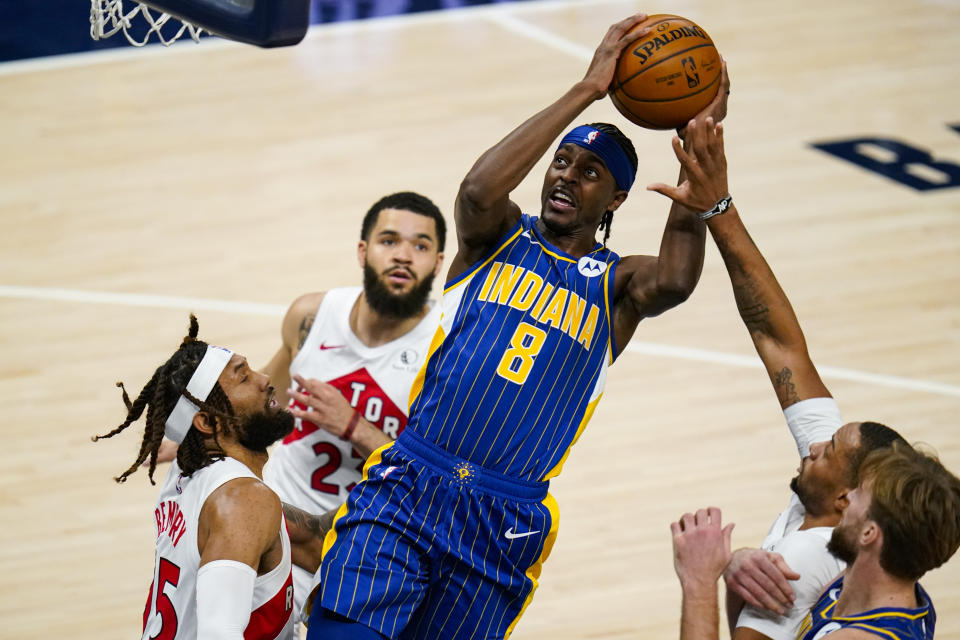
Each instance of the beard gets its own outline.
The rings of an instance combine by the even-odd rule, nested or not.
[[[822,496],[811,490],[805,484],[801,484],[800,475],[796,475],[790,482],[790,488],[797,496],[807,513],[814,516],[821,516],[827,511],[823,506],[824,501]]]
[[[369,264],[364,264],[364,272],[363,287],[365,296],[372,309],[381,315],[401,320],[413,317],[421,313],[428,299],[434,279],[432,272],[406,294],[395,294],[381,281],[380,276]]]
[[[841,524],[835,527],[832,532],[831,537],[827,545],[827,549],[833,556],[849,565],[853,564],[857,556],[857,549],[855,543],[855,530],[844,526]]]
[[[801,486],[800,481],[800,476],[799,474],[790,480],[790,488],[798,497],[805,510],[810,513],[810,503],[812,502],[811,497],[804,487]]]
[[[243,422],[236,426],[237,441],[243,446],[251,451],[258,453],[265,453],[268,447],[291,433],[294,426],[294,416],[286,410],[266,410],[251,415]]]

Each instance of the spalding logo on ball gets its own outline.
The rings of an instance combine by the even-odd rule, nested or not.
[[[720,84],[722,60],[710,36],[699,26],[688,19],[673,15],[654,14],[633,28],[633,32],[651,26],[651,32],[628,46],[618,60],[610,95],[615,106],[628,120],[642,127],[653,129],[671,129],[684,125],[711,102],[716,95]]]

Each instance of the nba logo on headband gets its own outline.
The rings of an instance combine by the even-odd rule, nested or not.
[[[589,150],[601,159],[613,177],[619,189],[629,191],[635,179],[636,170],[624,151],[613,137],[598,129],[588,125],[581,125],[573,129],[564,136],[558,145],[558,149],[565,144],[573,144]]]

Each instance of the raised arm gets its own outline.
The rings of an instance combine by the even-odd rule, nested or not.
[[[730,210],[706,221],[727,268],[739,313],[764,364],[782,408],[808,398],[831,396],[809,356],[803,333],[793,309],[770,267],[750,237],[735,207],[731,206]]]
[[[658,256],[630,256],[623,259],[618,269],[615,283],[616,297],[614,312],[614,337],[618,348],[622,350],[630,340],[639,322],[644,318],[656,316],[682,303],[691,295],[699,280],[703,264],[706,232],[705,226],[697,214],[703,209],[693,209],[674,199],[664,230]],[[680,132],[687,139],[706,127],[706,118],[718,123],[726,114],[730,83],[724,62],[718,94],[713,101]],[[689,183],[686,169],[681,162],[678,189]]]
[[[626,283],[618,286],[619,282],[615,282],[616,296],[613,313],[614,338],[618,349],[622,350],[631,339],[641,319],[656,316],[684,302],[697,286],[702,269],[705,244],[705,226],[696,214],[682,206],[674,203],[664,229],[659,256],[629,256],[622,259],[615,278]]]
[[[695,514],[687,513],[678,521],[671,524],[674,556],[674,566],[682,588],[682,599],[680,640],[716,640],[719,636],[719,618],[717,588],[717,581],[730,558],[730,540],[733,524],[721,528],[721,511],[717,507],[698,510]]]
[[[718,247],[730,277],[738,310],[766,369],[783,409],[804,399],[830,396],[810,358],[802,331],[791,305],[766,261],[748,234],[734,205],[730,204],[724,213],[707,218],[706,224]],[[686,149],[680,148],[679,141],[674,140],[674,149],[683,166],[692,177],[690,188],[672,187],[661,184],[648,187],[665,195],[677,202],[706,211],[728,195],[726,158],[724,152],[722,124],[710,124],[687,137],[689,142]]]
[[[590,104],[605,97],[612,81],[617,59],[625,47],[647,33],[649,29],[629,33],[634,26],[646,18],[646,14],[638,14],[612,25],[597,49],[584,77],[555,102],[523,123],[479,158],[461,183],[455,206],[455,216],[459,250],[451,264],[449,275],[455,277],[486,252],[520,216],[520,208],[509,199],[509,194],[516,188],[563,130]]]

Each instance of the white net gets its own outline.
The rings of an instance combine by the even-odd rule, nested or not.
[[[199,43],[199,37],[203,30],[199,27],[162,12],[153,12],[145,5],[135,1],[129,2],[125,10],[122,0],[91,0],[91,36],[94,41],[111,37],[121,30],[129,42],[135,46],[145,46],[153,34],[165,47],[170,45],[186,33],[195,41]],[[161,31],[169,23],[170,27]],[[143,19],[137,19],[138,13]]]

